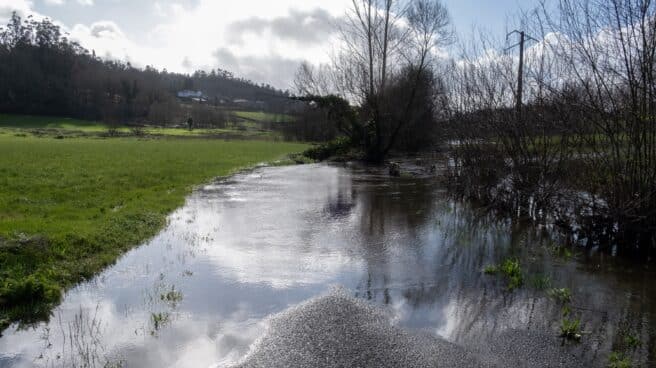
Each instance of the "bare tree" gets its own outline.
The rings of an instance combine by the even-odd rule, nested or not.
[[[319,77],[315,70],[303,65],[297,78],[300,92],[318,92],[325,95],[325,81],[329,81],[333,92],[356,104],[359,109],[359,127],[353,130],[352,140],[363,147],[369,161],[380,161],[395,147],[399,134],[410,125],[420,89],[425,87],[424,82],[429,79],[438,49],[453,40],[447,8],[438,0],[415,0],[403,2],[399,0],[352,0],[352,6],[340,28],[340,41],[329,68],[320,71],[325,78]],[[402,83],[404,88],[391,87],[391,83]],[[390,96],[391,91],[402,91],[400,95]]]

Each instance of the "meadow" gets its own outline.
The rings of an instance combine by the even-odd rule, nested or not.
[[[112,127],[111,132],[109,126],[100,122],[69,118],[32,115],[0,114],[0,133],[9,133],[21,135],[27,134],[40,136],[69,137],[104,136],[110,135],[127,136],[138,134],[144,136],[167,137],[185,137],[241,139],[279,140],[283,138],[280,133],[262,128],[262,123],[275,122],[289,122],[293,117],[286,115],[278,115],[262,112],[236,111],[229,111],[230,115],[234,121],[229,121],[226,128],[197,128],[190,130],[185,127],[176,128],[172,127],[148,126],[140,127],[137,131],[133,127],[123,126]]]
[[[268,162],[305,149],[303,144],[270,142],[258,140],[244,141],[231,141],[204,139],[161,138],[157,139],[87,137],[59,139],[16,134],[6,130],[0,132],[0,263],[0,326],[16,321],[27,323],[45,318],[60,299],[62,291],[80,281],[91,277],[117,259],[121,254],[156,234],[164,225],[168,214],[181,205],[195,186],[262,162]],[[67,120],[63,123],[79,126],[80,122]]]

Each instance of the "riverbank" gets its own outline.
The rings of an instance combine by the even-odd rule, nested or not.
[[[127,250],[156,234],[165,224],[167,215],[184,203],[185,198],[195,186],[255,164],[275,160],[290,153],[304,150],[306,146],[301,144],[254,141],[225,141],[202,139],[168,139],[148,140],[133,138],[99,139],[83,138],[62,139],[26,137],[5,134],[0,136],[0,222],[0,329],[15,321],[28,323],[47,318],[52,307],[59,302],[62,290],[91,277],[112,263]]]

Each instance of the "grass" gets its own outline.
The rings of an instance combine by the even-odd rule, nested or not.
[[[520,263],[518,259],[512,259],[508,258],[500,266],[494,265],[490,265],[486,266],[483,270],[484,273],[490,275],[495,275],[501,273],[505,278],[507,282],[507,287],[508,291],[512,291],[522,286],[524,281]]]
[[[59,139],[14,136],[10,134],[0,134],[0,274],[0,320],[5,324],[16,321],[30,323],[47,317],[51,308],[58,303],[62,291],[80,281],[91,277],[114,261],[127,250],[154,235],[164,226],[167,215],[181,205],[194,186],[261,162],[274,160],[291,152],[303,151],[306,145],[257,141],[225,141],[202,139],[173,139],[139,140],[135,138],[119,138],[111,139],[81,138]]]
[[[530,282],[533,288],[537,290],[544,290],[548,289],[551,285],[551,279],[549,276],[545,275],[541,275],[537,274],[539,275],[534,275],[530,278]]]
[[[508,259],[502,264],[501,269],[502,272],[506,277],[508,281],[508,289],[511,291],[522,286],[523,282],[523,278],[519,261],[515,259]]]
[[[609,362],[607,366],[609,368],[630,368],[632,367],[632,363],[630,359],[628,357],[621,353],[616,352],[612,352],[609,356]]]
[[[570,302],[572,298],[572,294],[570,289],[568,288],[552,288],[547,292],[549,296],[556,300],[557,301],[562,304],[568,303]]]
[[[624,337],[624,342],[629,349],[633,349],[634,350],[642,346],[642,342],[639,337],[635,334],[631,333],[629,333]]]
[[[496,275],[499,271],[499,267],[495,265],[488,265],[484,267],[483,271],[485,274],[492,275]]]
[[[100,122],[58,117],[5,114],[0,114],[0,135],[30,135],[65,138],[85,136],[103,136],[109,134],[109,126]],[[185,128],[159,127],[149,126],[138,129],[139,134],[149,136],[176,137],[186,138],[191,137],[203,137],[245,139],[278,140],[282,138],[280,133],[261,129],[260,121],[288,121],[291,117],[283,115],[277,115],[266,113],[236,112],[237,115],[252,116],[255,123],[243,123],[245,129],[228,128],[218,129],[196,128],[192,130]],[[127,126],[120,126],[115,128],[114,133],[121,136],[134,135],[134,130]],[[266,120],[275,118],[279,120]]]
[[[294,117],[289,115],[283,114],[278,114],[263,112],[241,111],[234,111],[232,112],[236,117],[257,122],[288,122],[293,121]]]
[[[561,322],[560,331],[560,336],[568,340],[580,341],[581,337],[581,331],[580,327],[581,323],[580,319],[574,319],[564,318]]]
[[[104,124],[97,122],[76,119],[59,117],[25,115],[6,114],[0,114],[0,127],[21,128],[29,129],[32,128],[68,129],[96,129],[100,130],[105,128]]]

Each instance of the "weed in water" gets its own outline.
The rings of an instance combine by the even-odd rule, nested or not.
[[[567,288],[553,288],[548,291],[548,295],[559,302],[565,304],[565,303],[569,303],[571,301],[572,295],[571,290]]]
[[[561,313],[563,317],[566,317],[570,315],[571,313],[571,309],[569,305],[564,305],[561,310]]]
[[[573,319],[565,318],[561,321],[560,332],[561,332],[560,336],[569,340],[579,341],[581,339],[581,335],[580,324],[581,324],[580,319]]]
[[[624,354],[616,352],[612,352],[609,356],[609,362],[607,366],[609,368],[630,368],[632,367],[632,363],[629,358],[624,355]]]
[[[642,346],[642,342],[637,335],[636,335],[632,333],[628,333],[624,338],[624,342],[627,346],[629,348],[634,350]]]
[[[501,266],[500,271],[506,276],[508,283],[507,288],[511,291],[522,286],[523,282],[523,278],[519,261],[515,259],[507,259]]]
[[[183,296],[181,292],[175,290],[175,286],[172,286],[171,290],[166,293],[160,295],[160,299],[165,302],[175,305],[180,302],[183,298]]]
[[[494,265],[487,265],[483,270],[484,273],[490,275],[494,275],[498,273],[499,271],[499,270],[498,266]]]
[[[556,245],[551,248],[552,252],[555,256],[562,259],[567,260],[571,259],[573,257],[573,253],[570,249],[565,246],[560,246]]]
[[[536,275],[531,278],[531,284],[535,289],[540,290],[544,290],[550,287],[551,285],[551,280],[549,276],[545,275]]]
[[[151,331],[151,335],[155,335],[155,333],[165,326],[169,323],[170,323],[170,314],[166,312],[160,312],[158,313],[152,313],[151,316],[151,321],[153,325],[153,330]]]

